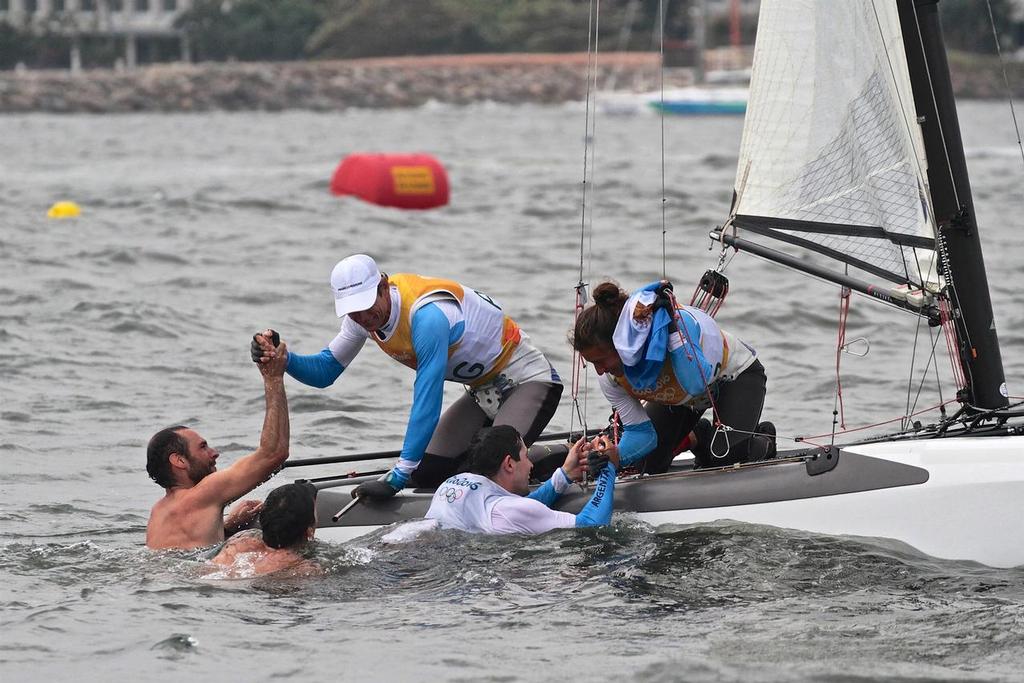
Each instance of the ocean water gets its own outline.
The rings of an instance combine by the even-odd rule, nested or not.
[[[144,474],[144,446],[152,432],[171,424],[191,424],[222,451],[221,468],[255,447],[262,418],[262,387],[247,354],[251,334],[271,325],[297,353],[322,349],[338,329],[326,280],[335,261],[353,252],[369,252],[390,272],[412,271],[458,279],[497,298],[568,378],[568,332],[579,265],[585,124],[583,108],[480,105],[395,111],[104,116],[6,116],[0,147],[0,578],[0,676],[5,680],[211,679],[515,681],[520,680],[1019,680],[1024,663],[1024,571],[937,560],[887,539],[846,539],[727,522],[691,528],[652,528],[624,515],[609,529],[556,532],[540,538],[484,538],[438,532],[399,546],[380,543],[381,532],[341,545],[321,543],[314,549],[326,575],[307,579],[216,580],[194,553],[148,553],[142,546],[148,510],[162,492]],[[728,265],[732,288],[719,320],[757,348],[770,378],[765,413],[784,439],[832,430],[838,289],[740,254]],[[662,268],[661,124],[654,116],[602,117],[596,123],[593,191],[586,200],[585,280],[612,277],[628,288],[658,278]],[[1017,274],[1024,251],[1024,167],[1006,104],[962,102],[960,113],[1010,393],[1024,395],[1024,301]],[[728,215],[741,127],[738,118],[665,120],[666,251],[669,275],[684,293],[718,260],[704,235]],[[411,373],[368,346],[335,386],[321,391],[288,381],[293,458],[398,448],[411,398]],[[852,428],[898,418],[917,389],[931,344],[911,317],[855,297],[847,335],[870,340],[868,356],[842,358],[846,424]],[[440,157],[451,175],[452,203],[439,211],[405,213],[330,196],[326,185],[340,158],[355,151],[424,151]],[[56,200],[75,200],[84,211],[78,220],[48,221],[44,212]],[[581,397],[593,424],[608,414],[591,378]],[[940,402],[940,387],[930,370],[917,409]],[[337,472],[287,470],[253,495],[292,478]],[[953,394],[946,358],[938,356],[943,400]],[[571,417],[566,395],[551,428],[567,429]]]

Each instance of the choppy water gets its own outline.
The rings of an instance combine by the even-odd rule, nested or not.
[[[149,553],[141,546],[149,507],[161,493],[144,472],[144,444],[152,432],[168,424],[191,423],[223,451],[222,466],[255,447],[262,414],[262,385],[246,354],[250,334],[270,324],[299,352],[316,352],[337,329],[326,280],[334,261],[358,250],[376,255],[386,271],[410,270],[460,279],[500,299],[567,377],[569,354],[565,341],[577,275],[584,120],[581,109],[480,106],[381,112],[119,116],[5,117],[0,145],[0,459],[0,633],[0,673],[4,680],[221,677],[231,680],[717,680],[1018,680],[1024,661],[1024,572],[938,561],[886,540],[850,540],[742,525],[651,529],[625,517],[609,529],[555,533],[535,540],[435,534],[403,546],[381,545],[379,535],[315,550],[329,572],[311,580],[210,581],[194,556]],[[742,256],[729,267],[733,290],[719,319],[758,348],[770,378],[766,412],[786,435],[826,433],[831,427],[836,289]],[[661,275],[660,126],[654,117],[602,118],[597,123],[592,280],[607,274],[632,287]],[[1024,172],[1006,106],[964,102],[960,111],[1011,395],[1024,393],[1024,297],[1018,292]],[[323,392],[289,382],[294,457],[397,447],[410,400],[411,374],[369,347],[337,385]],[[728,211],[741,123],[733,119],[667,120],[668,272],[679,283],[692,283],[716,260],[701,236]],[[432,213],[399,213],[329,196],[326,181],[343,154],[360,151],[430,151],[447,163],[453,187],[452,206]],[[869,356],[843,359],[847,422],[857,426],[897,416],[905,409],[914,320],[856,299],[847,336],[871,339]],[[79,220],[47,221],[45,209],[58,199],[74,199],[85,209]],[[593,395],[587,412],[597,422],[607,408]],[[918,406],[939,401],[931,379]],[[569,425],[565,401],[552,426]]]

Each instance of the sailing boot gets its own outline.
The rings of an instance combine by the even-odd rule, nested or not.
[[[714,436],[714,429],[710,421],[705,418],[701,418],[694,427],[692,433],[695,438],[690,444],[690,449],[694,456],[694,469],[698,469],[716,466],[707,450]]]
[[[764,454],[759,458],[754,459],[767,460],[775,459],[777,454],[776,435],[776,429],[773,423],[769,421],[761,421],[755,429],[756,439],[760,442],[764,444]]]

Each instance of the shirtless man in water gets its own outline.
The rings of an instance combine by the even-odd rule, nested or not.
[[[210,562],[221,567],[225,578],[249,578],[283,571],[292,576],[322,574],[323,570],[318,564],[304,557],[303,552],[307,543],[313,538],[317,524],[315,507],[317,488],[309,482],[297,482],[279,487],[270,492],[259,514],[261,530],[245,531],[230,539]]]
[[[266,412],[258,448],[220,472],[215,464],[219,454],[200,434],[182,425],[162,430],[152,437],[147,447],[147,470],[151,478],[165,489],[165,496],[153,506],[147,527],[146,546],[152,549],[191,549],[208,546],[225,540],[225,526],[243,527],[257,515],[261,505],[255,501],[244,501],[237,506],[226,521],[223,516],[224,506],[254,489],[280,468],[289,455],[289,419],[283,377],[287,356],[285,345],[281,343],[275,348],[271,342],[274,332],[268,329],[254,338],[268,352],[277,352],[270,361],[257,365],[264,381]]]

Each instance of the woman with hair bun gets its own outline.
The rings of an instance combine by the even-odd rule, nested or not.
[[[623,467],[641,462],[646,473],[666,472],[681,442],[693,431],[697,442],[691,446],[697,469],[773,458],[775,454],[775,427],[769,422],[759,422],[765,394],[766,380],[764,369],[752,347],[719,327],[715,320],[698,308],[676,304],[667,280],[646,286],[629,296],[613,282],[601,282],[593,292],[594,303],[581,312],[573,330],[572,345],[596,370],[603,393],[618,414],[624,428],[617,452]],[[720,423],[728,428],[717,428],[702,416],[713,405]]]

